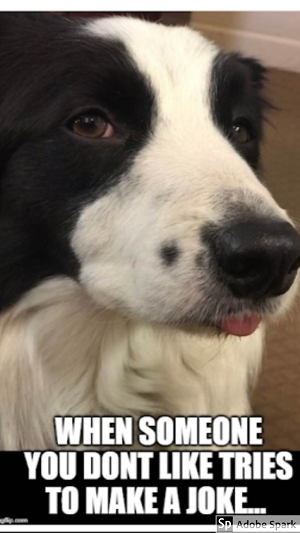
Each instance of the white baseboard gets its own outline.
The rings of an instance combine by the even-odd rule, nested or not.
[[[261,60],[266,66],[296,72],[300,72],[300,41],[277,36],[267,35],[261,33],[257,33],[206,24],[202,24],[197,21],[192,19],[190,22],[191,27],[198,30],[211,40],[215,42],[223,48],[233,51],[238,51],[245,55],[253,56]]]

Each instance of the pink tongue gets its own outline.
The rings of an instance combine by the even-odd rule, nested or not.
[[[218,323],[219,327],[226,332],[232,335],[239,336],[247,336],[252,334],[257,328],[261,322],[261,318],[258,316],[246,316],[241,318],[237,317],[225,318]]]

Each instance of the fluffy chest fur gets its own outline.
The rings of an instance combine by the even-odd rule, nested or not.
[[[13,449],[55,448],[53,417],[57,415],[131,415],[137,418],[143,414],[179,416],[212,414],[245,415],[250,413],[248,394],[259,367],[262,348],[262,335],[259,331],[250,339],[225,338],[220,337],[217,342],[213,335],[200,335],[175,330],[162,326],[151,326],[141,321],[126,319],[111,311],[99,311],[73,282],[62,279],[48,282],[31,293],[12,311],[6,313],[0,320],[0,396],[2,411],[0,422],[1,448]]]

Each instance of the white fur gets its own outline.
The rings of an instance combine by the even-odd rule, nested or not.
[[[208,97],[210,74],[217,48],[198,34],[185,28],[169,28],[129,19],[114,19],[89,23],[85,31],[95,36],[117,37],[125,43],[139,68],[150,80],[158,100],[157,120],[154,133],[137,156],[130,171],[110,193],[83,208],[72,237],[72,246],[81,264],[80,285],[66,278],[51,279],[31,291],[17,304],[0,317],[0,446],[7,449],[56,448],[52,421],[55,415],[176,415],[244,415],[250,413],[249,392],[261,361],[264,325],[248,338],[219,335],[207,328],[190,331],[163,324],[175,320],[179,321],[186,312],[204,305],[205,295],[197,280],[198,273],[209,284],[209,272],[197,273],[195,257],[203,249],[198,233],[205,222],[221,220],[223,201],[218,192],[224,191],[231,200],[240,199],[256,213],[275,215],[289,220],[249,167],[217,129],[210,117]],[[172,270],[162,266],[158,251],[162,243],[173,239],[179,244],[182,256],[179,264]],[[282,298],[282,308],[290,303],[296,286]]]
[[[164,326],[152,326],[138,320],[125,319],[115,312],[99,310],[75,282],[62,278],[47,282],[31,292],[16,306],[0,318],[0,397],[1,401],[0,442],[2,449],[39,449],[56,448],[52,418],[57,415],[131,415],[137,417],[143,414],[198,415],[238,415],[250,413],[248,393],[259,367],[262,347],[262,329],[245,339],[216,337],[208,332],[200,334],[187,333]]]
[[[266,188],[262,185],[244,160],[224,137],[212,121],[209,102],[209,86],[213,61],[218,49],[199,34],[186,28],[169,28],[131,19],[116,18],[89,23],[88,27],[91,34],[116,37],[124,41],[140,69],[151,81],[158,103],[158,114],[153,135],[136,157],[131,170],[109,194],[84,207],[73,236],[73,246],[82,266],[80,278],[85,288],[100,305],[121,310],[153,321],[166,322],[178,320],[195,308],[203,306],[204,295],[199,287],[199,274],[205,283],[207,273],[197,271],[195,257],[204,249],[199,237],[201,228],[207,222],[218,222],[223,215],[224,201],[217,202],[220,192],[227,192],[227,201],[241,201],[255,213],[277,216],[289,221],[286,214],[276,203]],[[178,244],[182,253],[179,265],[171,271],[162,267],[158,252],[161,244],[173,240]]]

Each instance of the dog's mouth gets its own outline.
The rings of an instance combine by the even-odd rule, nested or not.
[[[195,333],[199,332],[199,328],[203,327],[215,334],[215,333],[230,335],[238,337],[244,337],[252,335],[266,318],[272,315],[274,313],[265,311],[260,312],[256,310],[251,311],[249,310],[242,311],[237,309],[235,312],[225,313],[218,317],[204,318],[200,319],[190,315],[179,321],[168,321],[169,325],[175,326],[181,329]]]
[[[254,334],[261,324],[278,315],[282,306],[282,301],[281,297],[267,299],[242,301],[229,296],[222,288],[218,291],[218,299],[214,291],[211,286],[199,304],[194,306],[194,309],[183,315],[180,320],[168,322],[179,325],[190,326],[194,331],[203,327],[208,329],[211,333],[231,335],[231,336],[244,337]]]
[[[217,321],[216,326],[223,331],[234,336],[248,336],[254,333],[259,326],[262,320],[262,316],[253,314],[254,315],[234,316],[230,316]]]

